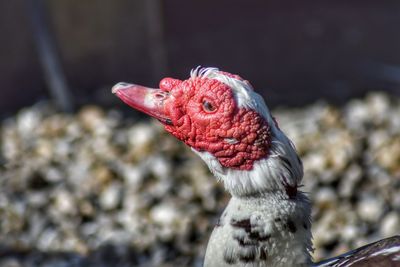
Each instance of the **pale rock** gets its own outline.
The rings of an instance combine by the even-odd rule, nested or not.
[[[370,114],[371,115],[372,115],[374,119],[373,121],[375,124],[383,122],[387,116],[390,103],[390,101],[387,95],[380,93],[372,93],[367,96],[367,104],[369,108]]]
[[[52,167],[50,167],[44,170],[44,177],[46,180],[47,181],[54,183],[62,181],[64,177],[62,172],[61,172],[60,168]]]
[[[16,130],[16,129],[9,127],[11,128],[7,128],[3,129],[1,137],[2,141],[0,143],[3,156],[4,157],[6,161],[12,162],[17,161],[20,156],[22,152],[22,146],[21,141]]]
[[[153,221],[157,224],[162,225],[171,225],[176,222],[180,219],[181,215],[178,209],[172,204],[167,203],[165,204],[162,203],[158,205],[153,207],[150,212],[150,216]]]
[[[41,118],[39,113],[34,109],[30,110],[31,109],[24,109],[18,113],[17,120],[17,128],[19,133],[23,138],[27,138],[29,139],[32,137],[30,137],[35,131],[40,122]]]
[[[328,209],[332,208],[336,205],[337,201],[337,197],[335,192],[334,191],[331,187],[322,187],[316,192],[315,199],[315,204],[321,209]]]
[[[123,164],[120,169],[121,169],[122,175],[124,179],[128,184],[134,188],[138,187],[142,182],[145,176],[148,172],[148,170],[142,166],[137,166],[133,165]]]
[[[153,183],[145,189],[153,198],[162,198],[166,195],[167,195],[173,186],[172,180],[168,179],[164,179],[159,182]]]
[[[116,182],[113,182],[104,189],[100,195],[99,200],[101,207],[105,210],[112,210],[116,208],[120,204],[122,195],[122,188],[120,184]]]
[[[338,188],[338,192],[340,196],[345,197],[350,197],[354,194],[355,188],[355,187],[362,177],[362,169],[356,164],[352,164],[345,172],[342,176],[344,177],[340,180],[340,182]]]
[[[373,186],[377,188],[384,188],[388,186],[392,183],[393,179],[393,178],[383,167],[379,165],[375,164],[371,164],[367,167],[365,171],[369,180],[371,180]]]
[[[36,244],[37,248],[44,251],[55,251],[59,249],[57,240],[61,239],[56,229],[49,228],[45,230],[44,230],[39,237]]]
[[[171,170],[171,164],[165,158],[160,156],[156,156],[149,159],[149,167],[151,171],[157,178],[166,179],[170,178]]]
[[[55,157],[61,160],[68,160],[68,157],[71,153],[71,143],[67,140],[63,139],[65,140],[58,140],[58,141],[54,143],[54,149],[53,147],[54,152],[54,156],[52,157]]]
[[[17,259],[13,258],[6,258],[1,260],[0,261],[0,266],[7,267],[23,267],[23,266],[22,262]]]
[[[95,132],[98,127],[103,127],[104,116],[105,116],[103,111],[99,108],[95,106],[86,106],[80,110],[78,114],[78,118],[82,126],[87,130]]]
[[[325,168],[327,164],[326,158],[324,154],[320,153],[311,153],[313,154],[309,154],[304,157],[303,158],[303,163],[305,170],[305,172],[310,172],[314,171],[319,172]]]
[[[394,107],[391,112],[387,114],[389,122],[390,130],[392,134],[399,134],[400,132],[400,107],[398,106]]]
[[[396,137],[393,137],[389,140],[388,141],[385,146],[382,146],[376,153],[376,158],[378,163],[385,168],[392,172],[397,173],[400,169],[400,136]]]
[[[319,176],[319,180],[324,184],[329,185],[327,184],[331,184],[339,179],[338,173],[332,169],[326,169],[324,170],[320,170]]]
[[[82,234],[87,237],[95,235],[99,230],[99,227],[97,223],[93,222],[89,222],[82,224],[81,227]]]
[[[345,109],[345,115],[344,117],[346,122],[346,126],[350,129],[354,130],[358,132],[364,128],[364,123],[370,119],[370,113],[369,108],[366,103],[361,100],[351,100]]]
[[[386,142],[390,140],[389,135],[389,133],[384,129],[378,129],[374,131],[373,131],[367,135],[368,144],[371,149],[376,150],[382,147]]]
[[[362,198],[360,202],[358,202],[357,209],[358,214],[362,219],[367,221],[370,222],[377,222],[381,217],[383,213],[384,209],[384,203],[382,199],[377,197],[368,196],[363,198]]]
[[[395,191],[392,195],[391,200],[392,206],[393,204],[394,209],[399,210],[400,210],[400,194],[396,192]]]
[[[83,133],[81,125],[76,121],[71,121],[66,127],[66,136],[70,141],[72,140],[76,140],[82,137]]]
[[[39,191],[37,192],[29,192],[26,197],[27,197],[27,200],[30,206],[37,208],[38,208],[42,207],[46,205],[48,201],[48,198],[43,191]]]
[[[359,227],[358,227],[354,225],[345,225],[347,226],[343,227],[341,231],[340,230],[341,239],[347,242],[350,242],[355,239],[360,235],[360,231]]]
[[[54,193],[55,203],[54,202],[57,211],[63,214],[71,215],[75,215],[77,212],[77,204],[72,194],[69,192],[65,190],[59,190]]]
[[[155,140],[155,137],[156,133],[151,125],[147,124],[137,124],[129,130],[128,136],[129,140],[129,144],[132,150],[132,153],[138,157],[140,156],[142,158],[147,155],[149,154],[150,150],[151,143]]]
[[[400,230],[400,217],[398,213],[399,212],[393,211],[389,213],[383,218],[380,229],[382,236],[387,237],[399,234]]]
[[[43,139],[39,139],[36,144],[36,152],[38,157],[40,158],[44,158],[48,160],[52,158],[54,153],[54,147],[53,143],[49,140]]]
[[[338,217],[335,211],[333,210],[327,210],[326,212],[322,214],[322,218],[320,219],[319,224],[313,226],[314,245],[318,247],[322,247],[326,244],[332,243],[333,241],[337,239],[339,235],[339,231],[337,229],[337,225],[336,223],[338,219]]]

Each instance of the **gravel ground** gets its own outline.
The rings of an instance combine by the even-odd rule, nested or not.
[[[190,150],[164,132],[156,121],[135,121],[125,118],[117,111],[105,111],[95,106],[89,106],[72,115],[56,113],[43,103],[20,111],[16,116],[3,121],[0,130],[0,266],[100,266],[201,266],[208,238],[213,226],[229,199],[222,186],[211,176],[206,167]],[[283,129],[296,145],[304,163],[305,171],[303,190],[309,192],[313,203],[313,232],[316,251],[313,258],[321,259],[400,232],[400,100],[381,93],[373,93],[363,99],[353,100],[341,108],[319,103],[297,109],[278,109],[273,112]]]

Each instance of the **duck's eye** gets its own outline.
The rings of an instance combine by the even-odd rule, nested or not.
[[[206,100],[203,100],[203,109],[207,112],[214,112],[216,109],[216,107],[210,102]]]

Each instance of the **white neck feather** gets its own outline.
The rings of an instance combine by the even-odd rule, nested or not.
[[[272,129],[271,144],[269,153],[266,158],[260,160],[254,163],[253,169],[249,171],[226,168],[222,166],[214,156],[207,152],[199,152],[193,149],[207,164],[211,171],[218,179],[223,181],[226,189],[234,196],[255,195],[265,192],[280,190],[281,191],[285,190],[285,186],[297,187],[301,182],[303,175],[303,167],[301,161],[297,155],[295,148],[288,138],[278,129],[274,126]]]

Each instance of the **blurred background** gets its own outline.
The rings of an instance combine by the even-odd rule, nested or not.
[[[185,78],[191,68],[199,65],[219,67],[241,75],[251,81],[267,98],[269,105],[301,105],[323,98],[342,104],[348,97],[360,96],[372,88],[398,93],[400,66],[400,37],[396,25],[400,24],[400,2],[393,0],[385,0],[378,4],[374,1],[317,1],[286,1],[278,3],[273,1],[246,1],[233,4],[227,0],[213,2],[195,1],[136,1],[122,0],[110,2],[91,0],[83,3],[69,0],[46,1],[45,26],[50,31],[68,87],[78,105],[87,102],[107,104],[114,100],[104,88],[122,80],[156,86],[161,77],[166,75]],[[36,36],[32,19],[35,10],[28,0],[1,1],[0,31],[2,38],[0,53],[1,110],[11,112],[48,95],[46,80],[37,51],[40,37]]]
[[[0,1],[0,117],[2,121],[0,129],[0,266],[201,266],[209,234],[229,198],[200,160],[178,142],[164,133],[160,125],[123,106],[110,92],[111,86],[121,80],[155,87],[164,76],[186,79],[191,68],[198,66],[215,66],[248,79],[263,96],[284,129],[297,146],[305,167],[304,190],[312,193],[316,259],[327,257],[400,232],[400,49],[400,2],[395,0],[369,1],[236,1],[120,0],[116,1],[34,0]]]

